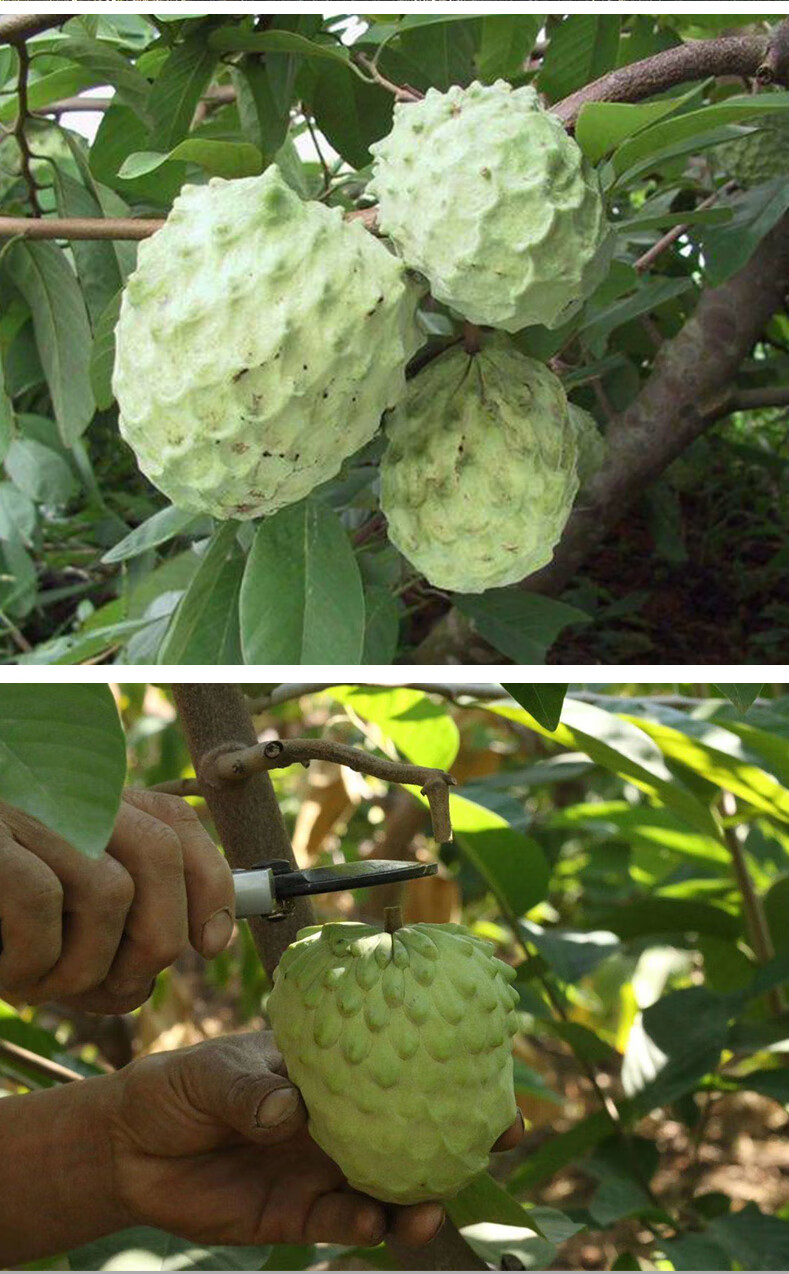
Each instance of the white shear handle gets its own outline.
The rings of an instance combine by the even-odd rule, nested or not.
[[[250,870],[241,870],[233,873],[237,918],[269,915],[279,909],[274,888],[274,873],[269,867]]]

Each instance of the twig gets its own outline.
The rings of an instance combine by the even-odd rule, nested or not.
[[[124,218],[44,218],[39,216],[35,219],[20,217],[0,217],[0,238],[21,237],[26,239],[51,240],[141,240],[153,235],[164,224],[163,220]]]
[[[396,84],[382,74],[374,60],[370,59],[360,52],[356,52],[353,57],[357,64],[369,72],[375,82],[394,95],[397,101],[408,102],[416,102],[422,100],[424,95],[419,91],[409,87]]]
[[[734,873],[743,906],[743,911],[750,943],[757,961],[761,965],[767,965],[775,956],[775,950],[761,899],[755,888],[749,872],[743,849],[741,824],[730,825],[723,827],[724,839],[731,856]],[[736,819],[738,815],[737,803],[732,793],[723,790],[720,800],[721,812],[729,819]],[[777,1015],[783,1012],[785,1006],[781,987],[773,987],[766,995],[773,1013]]]
[[[681,224],[670,229],[649,249],[634,263],[634,268],[638,274],[645,273],[660,256],[685,234],[689,227],[685,224]],[[696,206],[696,211],[704,210],[713,206],[722,194],[728,194],[737,187],[736,181],[730,181]]]
[[[26,44],[23,39],[16,46],[18,62],[18,78],[17,85],[18,113],[14,129],[14,133],[20,152],[22,175],[28,190],[28,196],[34,218],[41,218],[42,211],[38,198],[38,187],[32,171],[32,155],[26,135],[26,127],[29,116],[28,103],[28,78],[30,59]]]
[[[435,839],[441,844],[452,840],[452,832],[449,811],[449,788],[457,783],[450,773],[430,767],[421,767],[381,758],[349,746],[324,739],[290,739],[286,740],[272,740],[242,749],[226,750],[204,757],[198,779],[203,792],[207,787],[243,781],[253,774],[284,768],[294,764],[308,765],[311,760],[324,760],[345,766],[358,772],[405,785],[419,785],[429,804]]]
[[[74,1081],[84,1078],[80,1073],[72,1070],[54,1061],[39,1055],[10,1041],[0,1039],[0,1059],[5,1058],[11,1062],[46,1079],[61,1083]]]
[[[317,133],[312,119],[309,113],[305,112],[304,117],[305,123],[320,165],[323,173],[323,189],[321,197],[330,191],[332,179],[332,174],[323,154],[318,139]]]
[[[181,779],[165,781],[151,786],[148,790],[184,797],[203,797],[203,792],[197,778],[183,778]]]

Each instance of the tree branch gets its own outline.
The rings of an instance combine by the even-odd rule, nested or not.
[[[756,77],[769,62],[771,82],[785,83],[789,82],[789,58],[778,35],[785,23],[770,37],[742,35],[694,41],[667,50],[615,70],[586,86],[551,107],[569,130],[574,127],[581,110],[588,102],[637,102],[679,84],[709,77],[732,76]]]
[[[551,564],[524,582],[525,589],[554,596],[560,593],[586,558],[619,521],[638,495],[697,437],[720,415],[722,407],[730,411],[730,383],[771,317],[782,308],[789,279],[789,214],[761,242],[748,264],[722,286],[702,292],[694,314],[675,338],[664,343],[655,358],[651,374],[631,406],[611,422],[604,465],[587,485],[583,502],[572,514]]]
[[[27,239],[62,240],[142,240],[153,234],[164,224],[163,220],[124,218],[61,218],[49,217],[36,219],[0,216],[0,238],[21,237]]]
[[[28,190],[28,196],[34,218],[41,219],[42,213],[38,198],[38,187],[32,169],[32,156],[26,133],[26,127],[29,116],[28,103],[28,78],[30,59],[26,44],[23,40],[17,44],[18,72],[17,89],[18,113],[13,132],[20,151],[21,172]]]
[[[66,13],[44,17],[40,15],[19,14],[0,19],[0,43],[18,44],[36,35],[65,23],[74,15]]]
[[[203,795],[212,787],[223,784],[237,784],[248,779],[252,775],[297,764],[308,765],[311,760],[322,760],[345,766],[358,772],[405,785],[419,785],[428,802],[436,841],[446,844],[453,839],[449,810],[449,788],[457,783],[451,774],[438,769],[394,762],[327,739],[274,739],[239,750],[221,750],[214,755],[209,753],[204,756],[197,776]]]

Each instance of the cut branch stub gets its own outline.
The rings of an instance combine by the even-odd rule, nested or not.
[[[390,761],[334,741],[315,739],[274,739],[248,747],[224,746],[203,759],[199,776],[201,786],[240,782],[254,774],[299,764],[306,766],[313,760],[325,760],[350,768],[358,772],[401,784],[418,786],[427,800],[432,820],[434,837],[438,843],[447,843],[453,840],[449,806],[449,788],[456,785],[456,781],[450,773],[441,770]]]

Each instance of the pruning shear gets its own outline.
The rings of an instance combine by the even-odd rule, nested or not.
[[[294,870],[287,859],[264,862],[250,869],[238,869],[233,872],[237,918],[260,916],[272,921],[283,919],[292,911],[297,897],[378,886],[436,875],[438,865],[381,860],[345,863],[324,867]]]

